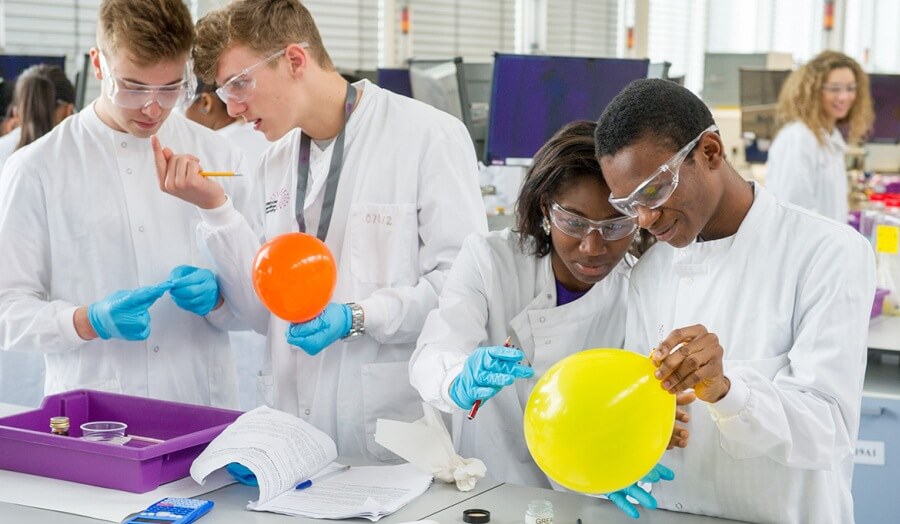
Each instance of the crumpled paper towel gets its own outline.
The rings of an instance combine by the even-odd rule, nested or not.
[[[375,438],[376,442],[395,453],[417,467],[448,483],[455,483],[458,489],[463,492],[472,490],[479,479],[484,478],[486,471],[486,466],[480,459],[474,458],[469,459],[463,458],[455,452],[451,439],[438,410],[430,405],[423,402],[424,417],[411,423],[382,419],[377,420]]]

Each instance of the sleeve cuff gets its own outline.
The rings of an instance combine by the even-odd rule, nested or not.
[[[198,208],[203,223],[210,227],[215,228],[223,227],[236,220],[240,219],[241,215],[234,207],[233,201],[230,196],[226,196],[226,202],[217,208],[211,209],[206,209]]]
[[[446,373],[443,381],[442,382],[440,392],[442,400],[449,406],[455,409],[461,409],[452,398],[449,393],[450,388],[453,382],[462,371],[464,364],[464,362],[449,369]]]
[[[364,325],[365,333],[374,338],[380,342],[380,336],[387,321],[385,312],[385,308],[378,297],[371,296],[361,301],[357,302],[363,310],[364,318]]]
[[[74,315],[79,306],[72,306],[61,309],[57,315],[57,319],[58,329],[63,339],[67,341],[73,348],[82,345],[90,341],[81,338],[75,328],[74,319]]]
[[[219,308],[210,311],[205,317],[214,327],[227,331],[235,317],[226,299]]]
[[[730,391],[724,397],[714,404],[709,404],[709,408],[716,419],[727,419],[736,416],[745,409],[749,402],[751,392],[743,378],[736,374],[728,377],[731,383]]]

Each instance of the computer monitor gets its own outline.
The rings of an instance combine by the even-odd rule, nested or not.
[[[378,85],[395,93],[412,98],[412,90],[410,80],[410,73],[408,69],[392,68],[379,68],[377,71]]]
[[[653,78],[669,80],[669,71],[672,64],[667,61],[662,62],[653,62],[649,64],[647,78]]]
[[[462,99],[466,96],[461,67],[462,60],[459,56],[448,60],[431,60],[409,59],[409,74],[413,97],[456,117],[465,123],[468,117],[463,113],[468,111],[467,103]]]
[[[65,56],[48,56],[26,55],[0,55],[0,76],[6,82],[15,82],[21,72],[33,65],[44,64],[55,65],[65,71]]]
[[[478,160],[484,160],[485,147],[490,107],[491,90],[493,71],[493,63],[472,63],[462,62],[462,76],[467,97],[468,111],[468,120],[466,124],[474,143]]]
[[[739,94],[741,113],[741,132],[744,139],[746,161],[753,163],[763,163],[767,161],[767,155],[768,147],[773,139],[776,132],[776,122],[775,118],[777,102],[783,83],[792,72],[788,70],[773,70],[762,68],[739,68]]]
[[[630,82],[647,76],[649,60],[521,55],[497,53],[495,57],[486,152],[486,160],[492,164],[511,164],[528,165],[536,151],[563,125],[579,119],[597,120],[608,103]]]
[[[868,142],[896,144],[900,142],[900,74],[869,74],[870,86],[876,119]]]

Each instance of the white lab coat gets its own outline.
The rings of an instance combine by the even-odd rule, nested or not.
[[[239,404],[241,409],[247,411],[263,404],[263,400],[258,393],[257,382],[261,373],[266,349],[266,337],[251,330],[229,331],[229,338],[237,366],[239,397]],[[218,134],[226,138],[243,152],[248,165],[251,170],[258,165],[264,152],[271,144],[261,132],[254,130],[252,126],[246,123],[243,118],[239,118],[231,124],[217,130]],[[244,176],[256,177],[253,172],[247,172]]]
[[[477,168],[472,141],[461,122],[420,102],[391,93],[362,80],[363,96],[347,124],[343,167],[326,242],[336,258],[338,273],[333,302],[358,302],[364,310],[366,334],[356,341],[339,341],[313,357],[285,342],[288,323],[267,313],[251,287],[250,263],[260,244],[229,204],[203,214],[206,244],[213,255],[225,295],[238,315],[250,319],[255,330],[268,333],[271,376],[261,376],[260,386],[273,407],[297,415],[329,434],[336,442],[339,455],[390,460],[397,457],[373,441],[377,418],[411,421],[423,415],[417,393],[409,384],[407,365],[427,313],[437,306],[438,295],[466,234],[486,230],[486,219],[477,180]],[[259,171],[264,181],[264,196],[257,202],[261,211],[269,203],[265,221],[266,238],[298,230],[294,204],[301,131],[295,129],[267,150]],[[316,232],[324,186],[334,142],[321,151],[314,143],[311,148],[309,192],[305,201],[307,231]]]
[[[629,270],[624,260],[603,280],[595,285],[581,298],[557,307],[556,285],[549,255],[541,258],[520,251],[518,234],[508,229],[468,237],[452,268],[440,297],[440,306],[429,314],[410,363],[410,380],[425,401],[444,411],[453,413],[452,431],[455,445],[463,457],[478,457],[486,463],[488,476],[493,480],[550,488],[551,484],[532,459],[524,440],[523,427],[524,409],[534,383],[557,361],[580,350],[598,347],[623,347]],[[462,370],[465,361],[478,346],[503,344],[508,335],[513,345],[522,349],[535,371],[534,379],[520,379],[484,404],[475,420],[469,421],[449,395],[450,385]]]
[[[842,223],[847,223],[848,207],[848,183],[844,157],[846,145],[839,130],[835,129],[827,138],[825,146],[819,143],[814,133],[802,122],[792,122],[783,127],[776,136],[768,152],[766,187],[778,200],[800,206]]]
[[[21,137],[21,128],[17,127],[5,135],[0,138],[0,168],[12,154],[15,151]]]
[[[724,370],[732,385],[728,394],[714,405],[698,401],[688,407],[690,436],[687,448],[667,451],[660,461],[676,471],[676,480],[654,485],[653,493],[662,508],[755,522],[790,523],[853,523],[853,506],[850,488],[853,465],[853,445],[857,437],[866,360],[866,335],[875,286],[873,253],[867,241],[854,230],[795,206],[781,203],[757,184],[753,205],[734,236],[718,240],[693,243],[679,250],[667,244],[656,244],[642,257],[632,273],[625,347],[651,350],[674,329],[702,323],[724,347]]]
[[[235,368],[225,329],[234,319],[227,305],[204,318],[178,308],[166,295],[151,308],[151,335],[146,341],[101,340],[83,341],[74,330],[73,315],[77,307],[92,303],[117,290],[152,285],[166,280],[171,269],[180,264],[209,266],[195,236],[200,217],[197,208],[159,190],[150,141],[113,130],[99,119],[92,104],[28,147],[18,151],[7,161],[0,182],[0,291],[0,349],[44,353],[47,367],[45,392],[49,394],[83,387],[168,400],[222,406],[236,406]],[[188,151],[197,155],[207,170],[243,169],[243,155],[230,149],[211,131],[172,113],[158,133],[162,143],[177,152]],[[245,208],[250,178],[224,181],[241,208]]]

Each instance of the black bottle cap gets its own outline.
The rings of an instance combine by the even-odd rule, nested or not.
[[[480,509],[467,509],[463,511],[463,521],[470,524],[484,524],[490,522],[490,512],[486,510]]]

